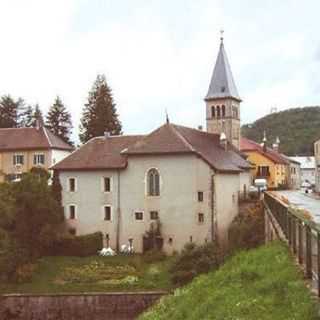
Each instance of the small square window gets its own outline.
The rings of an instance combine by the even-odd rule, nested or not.
[[[23,165],[24,163],[24,156],[22,155],[14,155],[13,157],[13,161],[14,165]]]
[[[204,223],[204,214],[202,213],[198,213],[198,222],[200,223]]]
[[[71,192],[75,192],[76,187],[76,183],[75,178],[69,178],[69,191]]]
[[[104,192],[110,192],[111,190],[111,181],[110,177],[105,177],[103,178]]]
[[[150,219],[153,220],[157,220],[158,218],[158,212],[156,211],[150,211]]]
[[[75,207],[74,205],[70,205],[69,208],[69,219],[73,219],[72,220],[76,218],[76,212]]]
[[[104,209],[104,220],[107,221],[111,221],[111,207],[109,206],[105,206]]]
[[[138,220],[143,220],[143,212],[135,212],[135,219]]]
[[[34,157],[34,165],[44,165],[45,163],[45,155],[43,154],[35,154]]]
[[[203,192],[202,191],[198,191],[198,202],[203,202]]]

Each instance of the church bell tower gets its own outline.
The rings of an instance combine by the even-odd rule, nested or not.
[[[219,51],[209,87],[208,92],[205,98],[206,106],[206,116],[207,132],[218,134],[224,133],[228,141],[234,145],[238,150],[240,145],[240,106],[241,100],[238,93],[233,77],[224,46],[223,40],[223,30],[221,34]]]

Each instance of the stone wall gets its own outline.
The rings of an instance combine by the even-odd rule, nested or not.
[[[87,319],[96,320],[102,320],[110,319],[114,320],[127,319],[134,319],[141,313],[163,296],[167,292],[150,292],[122,293],[98,293],[42,295],[0,295],[0,320],[83,320]]]

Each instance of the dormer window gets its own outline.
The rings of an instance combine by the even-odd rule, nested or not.
[[[222,86],[221,89],[222,94],[224,91],[225,93],[225,88],[226,90],[225,86]]]

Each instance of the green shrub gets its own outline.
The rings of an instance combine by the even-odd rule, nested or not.
[[[91,234],[79,236],[71,236],[59,239],[55,242],[51,248],[49,253],[52,255],[71,256],[77,256],[81,257],[93,255],[96,255],[98,250],[102,249],[103,245],[103,236],[101,232],[97,232]]]
[[[177,257],[170,270],[172,274],[171,279],[174,284],[179,285],[183,285],[189,282],[196,276],[202,273],[206,273],[213,269],[217,268],[223,260],[222,254],[219,248],[216,243],[208,243],[204,245],[198,246],[193,243],[188,243]]]
[[[166,259],[166,256],[164,252],[160,250],[154,249],[150,250],[148,250],[145,254],[144,252],[143,258],[144,262],[149,263],[154,263],[158,262],[163,261]]]
[[[255,203],[252,207],[241,213],[234,219],[229,229],[229,247],[230,251],[234,251],[240,249],[247,249],[254,248],[264,243],[264,236],[265,232],[264,227],[264,216],[263,209],[261,203]]]

